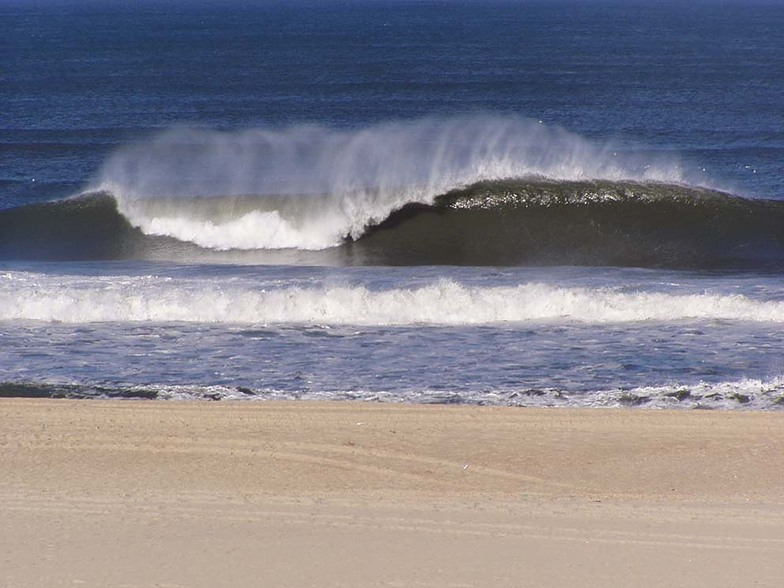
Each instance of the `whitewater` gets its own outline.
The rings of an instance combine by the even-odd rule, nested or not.
[[[770,288],[761,296],[758,288],[750,296],[737,293],[678,293],[677,290],[695,291],[694,286],[677,288],[674,292],[650,291],[647,286],[573,287],[534,282],[513,286],[479,286],[441,278],[431,278],[426,285],[373,289],[365,285],[310,284],[281,286],[279,281],[264,283],[262,276],[213,280],[156,276],[54,277],[22,272],[5,272],[0,292],[0,320],[29,320],[76,324],[98,322],[179,322],[263,325],[355,325],[359,326],[464,325],[490,325],[500,323],[550,322],[601,324],[648,321],[658,322],[691,320],[738,321],[776,324],[784,321],[784,289]]]

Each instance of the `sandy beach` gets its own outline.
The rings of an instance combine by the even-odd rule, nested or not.
[[[529,409],[301,402],[283,403],[116,402],[4,399],[0,403],[0,580],[2,588],[81,586],[108,587],[312,587],[727,586],[780,586],[784,575],[784,414],[755,412]]]

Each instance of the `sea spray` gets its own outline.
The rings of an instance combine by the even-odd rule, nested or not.
[[[312,125],[224,132],[189,129],[172,130],[142,142],[122,148],[106,161],[93,183],[95,189],[109,191],[117,197],[120,211],[137,227],[151,235],[169,236],[213,249],[320,249],[337,246],[345,238],[359,238],[368,226],[382,221],[393,211],[411,202],[431,204],[439,194],[483,181],[534,176],[561,180],[624,179],[684,182],[678,162],[642,160],[564,130],[519,117],[478,115],[385,123],[358,129],[341,129]],[[268,205],[256,210],[238,204],[246,196],[265,196]],[[193,199],[222,198],[221,208],[192,205]]]

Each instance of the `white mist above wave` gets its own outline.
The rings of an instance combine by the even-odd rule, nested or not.
[[[342,130],[314,125],[226,132],[174,129],[150,140],[121,149],[107,160],[92,187],[115,194],[120,210],[132,224],[148,234],[169,236],[213,249],[327,248],[338,245],[344,237],[358,237],[367,227],[408,202],[430,203],[440,194],[481,181],[536,176],[559,180],[649,180],[684,183],[684,175],[677,162],[642,160],[560,129],[517,117],[477,116],[389,123],[359,129]],[[275,196],[262,210],[251,210],[237,204],[239,196]],[[194,205],[196,199],[221,198],[221,209]]]
[[[658,292],[625,292],[610,288],[563,287],[539,283],[489,287],[470,286],[444,279],[419,287],[372,290],[362,286],[343,285],[306,287],[257,288],[246,282],[216,282],[154,277],[119,277],[88,278],[45,276],[20,272],[9,272],[0,276],[0,320],[28,320],[73,323],[106,322],[193,322],[210,323],[398,326],[415,325],[473,325],[538,321],[567,321],[596,324],[645,321],[714,320],[784,323],[784,302],[757,300],[742,295],[696,294],[670,294]]]

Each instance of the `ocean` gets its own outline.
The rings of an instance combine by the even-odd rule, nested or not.
[[[408,0],[263,2],[166,0],[119,3],[90,0],[2,0],[0,12],[0,396],[163,399],[324,399],[492,405],[774,410],[784,406],[784,5],[775,2],[489,1]]]

